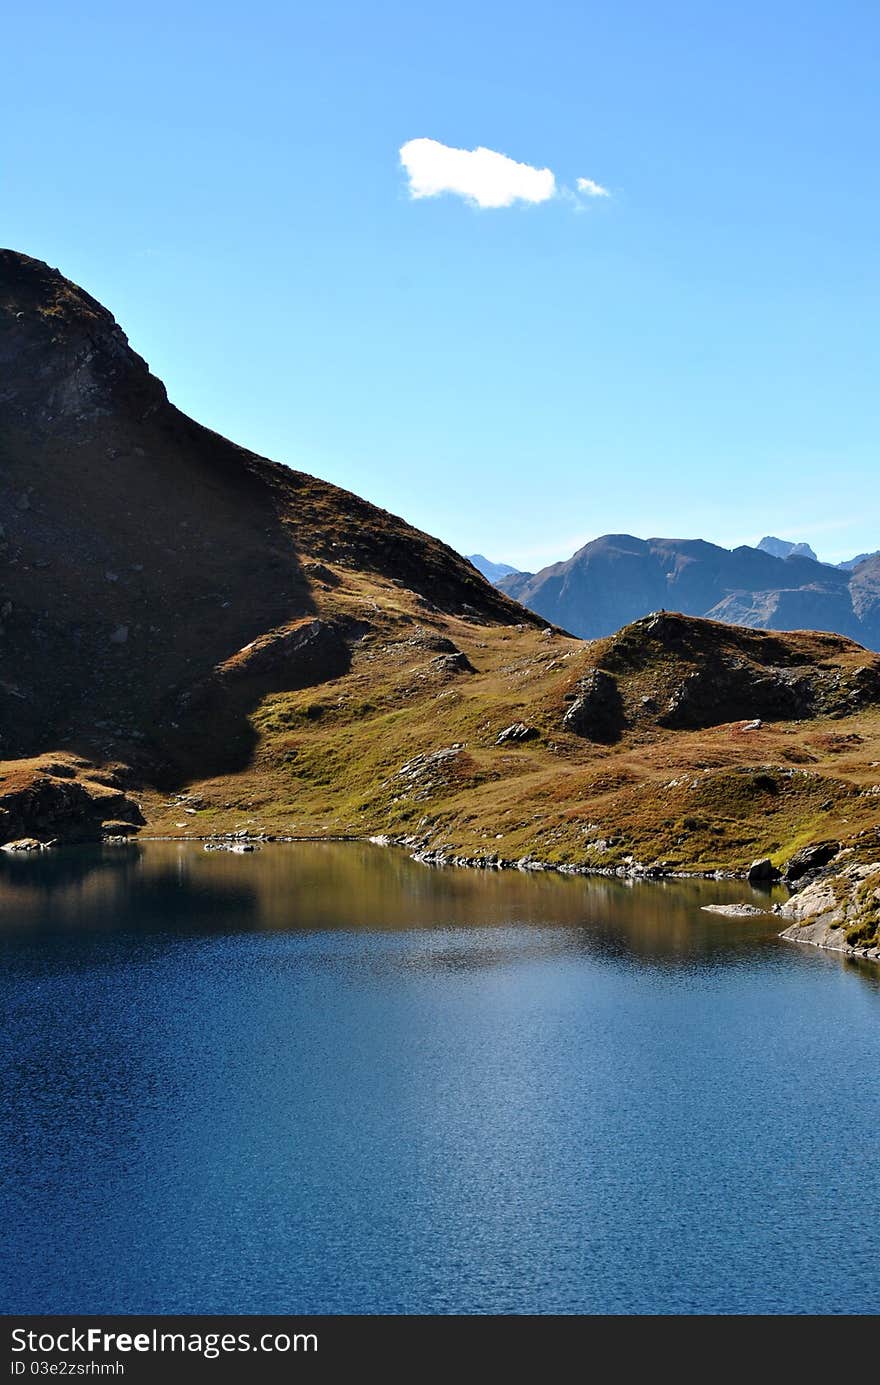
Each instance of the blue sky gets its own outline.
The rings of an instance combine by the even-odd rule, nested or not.
[[[880,546],[876,474],[880,413],[877,135],[880,80],[880,12],[874,3],[682,3],[408,4],[156,3],[44,3],[4,14],[0,163],[1,242],[56,264],[109,306],[182,409],[247,446],[353,489],[461,548],[535,568],[605,531],[706,538],[731,545],[772,533],[809,540],[828,559]],[[466,151],[481,146],[554,175],[555,197],[483,209],[455,193],[412,198],[398,150],[421,138]],[[596,181],[610,196],[572,196],[578,177]]]

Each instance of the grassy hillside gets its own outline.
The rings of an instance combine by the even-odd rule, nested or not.
[[[873,686],[880,660],[844,640],[823,636],[772,637],[679,618],[673,633],[690,644],[687,659],[669,638],[657,639],[642,621],[611,640],[586,644],[556,632],[487,626],[425,612],[411,593],[386,583],[350,577],[317,599],[328,620],[372,614],[371,628],[353,650],[350,670],[322,686],[271,694],[253,711],[254,761],[237,776],[203,780],[185,789],[188,796],[147,794],[146,807],[151,832],[188,836],[243,829],[293,835],[405,836],[421,849],[450,855],[515,860],[529,855],[551,863],[613,868],[633,860],[670,869],[739,869],[765,853],[781,862],[809,840],[832,837],[870,849],[880,829],[880,712],[868,691],[858,707],[841,715],[841,707],[867,677]],[[718,721],[692,729],[663,726],[664,707],[689,677],[698,646],[708,643],[751,668],[753,676],[742,681],[740,706],[722,704]],[[618,679],[627,720],[614,742],[592,740],[563,724],[577,691],[596,669],[624,663],[631,665]],[[755,656],[785,658],[784,672],[817,691],[816,715],[749,724],[769,667]],[[496,742],[517,721],[536,734],[531,739]]]
[[[880,658],[837,636],[774,635],[668,614],[637,621],[610,638],[587,643],[564,634],[508,599],[449,547],[349,493],[241,449],[180,414],[104,308],[46,264],[0,251],[0,550],[5,562],[0,602],[2,750],[0,769],[0,839],[124,835],[137,830],[188,836],[243,830],[289,835],[392,835],[430,853],[596,867],[741,868],[759,853],[781,859],[817,836],[873,847],[880,816]],[[875,596],[869,572],[860,587],[867,610]]]

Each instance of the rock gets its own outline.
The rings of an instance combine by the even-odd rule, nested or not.
[[[145,822],[139,805],[121,791],[93,781],[85,782],[71,777],[57,778],[51,776],[41,765],[29,778],[0,795],[0,836],[10,844],[29,838],[42,843],[53,837],[68,841],[96,841],[102,838],[105,823],[112,822],[116,832],[134,831]]]
[[[404,642],[406,645],[439,653],[457,655],[463,652],[452,640],[422,626],[417,626],[410,637]]]
[[[610,743],[619,739],[624,724],[623,707],[616,680],[612,675],[600,669],[594,669],[579,681],[576,689],[577,695],[563,717],[563,728],[595,742]]]
[[[461,651],[439,655],[431,661],[431,668],[439,672],[458,673],[458,672],[475,673],[474,668],[467,656]]]
[[[17,853],[24,853],[28,852],[39,851],[43,849],[43,843],[32,837],[26,837],[6,843],[1,848],[4,852]]]
[[[840,850],[840,843],[835,841],[826,841],[807,846],[798,851],[786,862],[783,873],[786,883],[791,884],[799,880],[808,873],[819,869],[830,863]]]
[[[331,588],[336,588],[341,584],[342,578],[327,565],[319,561],[308,561],[303,564],[303,573],[312,581],[318,581]]]
[[[122,838],[127,838],[137,833],[139,829],[138,825],[128,822],[114,819],[105,821],[102,825],[102,833],[106,839],[108,837],[117,839]]]
[[[747,902],[738,904],[713,904],[701,906],[702,911],[718,914],[727,917],[743,917],[762,916],[769,912]]]
[[[533,740],[539,737],[540,733],[537,728],[529,726],[522,722],[516,722],[502,730],[496,738],[495,744],[499,745],[509,742],[523,742]]]
[[[857,864],[808,880],[802,889],[783,904],[775,906],[774,913],[790,924],[780,935],[784,940],[807,943],[822,948],[880,960],[880,861],[867,864]]]
[[[769,858],[761,858],[752,862],[747,873],[747,879],[750,883],[771,882],[779,879],[781,873]]]
[[[400,788],[401,795],[416,801],[428,800],[458,777],[458,763],[461,759],[468,760],[463,754],[464,748],[460,742],[431,752],[420,753],[410,759],[393,776]]]
[[[304,619],[271,631],[248,644],[215,668],[214,677],[217,682],[226,684],[247,679],[267,680],[271,682],[280,676],[285,690],[338,676],[348,668],[348,653],[344,638],[335,625],[318,619]]]

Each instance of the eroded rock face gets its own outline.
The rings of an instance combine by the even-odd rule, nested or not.
[[[794,854],[787,862],[784,869],[784,879],[790,886],[808,874],[829,864],[840,851],[840,843],[836,841],[828,841],[806,846]]]
[[[0,295],[0,372],[3,378],[0,401],[6,412],[27,422],[28,427],[53,431],[61,424],[78,429],[94,418],[107,416],[123,402],[144,417],[168,402],[163,384],[150,374],[144,361],[131,350],[126,337],[109,312],[92,297],[43,263],[5,250],[0,252],[0,292],[8,276],[10,284],[8,315],[2,315],[3,299]]]
[[[676,729],[695,729],[735,720],[764,718],[770,720],[794,719],[811,715],[816,694],[810,678],[802,670],[776,669],[759,674],[745,664],[737,665],[733,660],[709,659],[703,666],[688,673],[674,690],[658,720],[661,725]]]
[[[144,821],[139,805],[122,790],[96,782],[67,777],[59,778],[47,774],[38,766],[31,776],[0,795],[0,841],[7,843],[31,838],[42,844],[50,840],[77,841],[99,840],[108,834],[119,835],[136,832]]]
[[[623,704],[615,677],[602,669],[596,668],[581,679],[576,688],[576,696],[563,717],[563,725],[565,729],[590,740],[602,743],[612,743],[618,739],[624,726]]]

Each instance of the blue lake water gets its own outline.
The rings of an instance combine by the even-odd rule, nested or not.
[[[756,896],[729,882],[649,884],[424,869],[397,852],[355,845],[279,845],[248,856],[206,853],[189,844],[71,850],[0,862],[2,1201],[1,1310],[8,1313],[129,1312],[355,1313],[877,1312],[880,1308],[880,1099],[880,969],[778,941],[774,919],[733,921],[700,912],[700,903]]]

